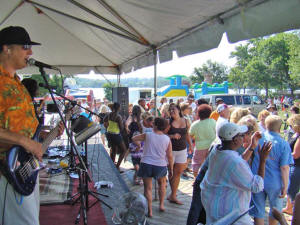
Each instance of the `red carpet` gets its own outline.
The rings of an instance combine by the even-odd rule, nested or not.
[[[80,204],[76,203],[75,205],[66,205],[68,204],[60,205],[46,205],[40,207],[40,225],[52,225],[56,224],[63,225],[74,225],[79,210]],[[100,205],[100,202],[97,202],[94,206],[87,211],[87,217],[88,225],[107,225],[106,220]],[[77,193],[78,179],[73,179],[73,194]],[[96,200],[93,196],[89,195],[89,203],[90,207]],[[83,216],[81,213],[79,224],[83,224]],[[90,190],[97,191],[93,188],[93,184],[90,183],[89,185]]]

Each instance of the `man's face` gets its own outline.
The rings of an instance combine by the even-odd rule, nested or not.
[[[140,100],[140,105],[143,107],[145,107],[146,103],[145,99],[144,101],[143,99],[141,102]]]
[[[240,134],[236,135],[233,139],[234,143],[239,147],[241,147],[243,145],[244,139],[245,134]]]
[[[230,115],[230,112],[228,108],[226,108],[218,114],[221,114],[219,115],[227,119],[229,119]]]
[[[216,102],[216,105],[223,104],[225,103],[221,100],[220,100]]]
[[[191,104],[194,102],[194,99],[188,98],[188,103]]]
[[[27,61],[32,54],[33,53],[30,45],[9,45],[3,50],[6,50],[8,53],[8,58],[11,65],[17,70],[25,68],[27,65]]]

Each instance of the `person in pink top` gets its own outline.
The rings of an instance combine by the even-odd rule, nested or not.
[[[162,213],[165,210],[164,205],[164,198],[166,194],[166,176],[168,171],[170,178],[173,174],[173,168],[172,145],[170,139],[167,135],[164,134],[164,131],[168,125],[168,121],[161,117],[156,117],[154,121],[154,127],[153,132],[144,133],[133,137],[132,140],[138,147],[137,149],[141,147],[140,142],[142,141],[144,142],[143,153],[139,170],[137,175],[143,178],[144,188],[144,194],[148,202],[148,216],[152,218],[152,178],[156,178],[158,182],[159,190],[159,198],[160,204],[159,209]]]

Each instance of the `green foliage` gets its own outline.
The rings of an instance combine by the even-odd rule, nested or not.
[[[112,101],[112,88],[117,86],[114,84],[116,83],[104,83],[102,87],[104,88],[105,98],[109,100],[110,101]]]
[[[300,41],[299,36],[294,33],[282,33],[262,38],[250,39],[246,44],[236,47],[235,51],[231,53],[231,57],[237,60],[236,66],[231,69],[229,76],[229,80],[235,84],[239,88],[244,88],[248,87],[257,88],[264,88],[266,91],[266,97],[268,97],[268,88],[274,88],[278,90],[290,89],[292,94],[295,89],[299,88],[300,72],[300,68],[299,64],[300,60],[299,56],[300,50]]]
[[[226,66],[222,64],[217,62],[213,62],[210,60],[209,59],[206,63],[202,64],[202,66],[198,68],[194,68],[194,71],[191,77],[190,78],[193,83],[202,83],[206,74],[210,74],[212,77],[212,83],[222,83],[222,82],[227,80],[228,76],[228,70]]]
[[[62,77],[59,75],[46,75],[46,78],[49,84],[49,85],[56,86],[56,90],[55,88],[54,91],[60,94],[62,93],[62,83],[63,85],[62,78],[63,80],[68,76],[64,75]],[[45,83],[44,79],[43,78],[40,74],[35,74],[28,76],[24,76],[24,78],[26,77],[30,77],[35,80],[39,83]],[[39,89],[39,93],[37,97],[41,97],[46,95],[50,93],[49,92],[46,88],[40,87]]]

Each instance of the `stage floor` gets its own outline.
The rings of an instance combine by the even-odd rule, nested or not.
[[[108,198],[100,196],[100,199],[107,203],[113,208],[118,207],[121,196],[130,191],[138,192],[142,194],[144,190],[143,185],[133,185],[133,176],[134,172],[130,154],[127,158],[127,162],[122,162],[121,167],[122,174],[117,170],[109,157],[107,146],[102,146],[99,133],[88,140],[88,165],[92,175],[94,182],[101,181],[109,181],[114,184],[113,188],[108,188],[98,189],[99,193],[105,194],[109,196]],[[184,203],[184,205],[178,205],[170,203],[165,198],[165,207],[166,209],[164,213],[160,213],[158,209],[158,200],[153,201],[153,217],[147,219],[149,224],[157,225],[166,224],[182,225],[186,224],[186,221],[192,197],[193,181],[193,177],[190,172],[188,177],[181,177],[178,193],[178,199]],[[103,204],[101,204],[102,209],[108,225],[113,225],[112,219],[113,211]],[[56,145],[67,144],[65,139],[56,140]],[[170,192],[170,186],[168,183],[167,188],[167,196]],[[155,199],[154,182],[153,184],[153,199]],[[286,215],[289,225],[291,217]],[[266,206],[266,217],[269,210]],[[268,224],[266,219],[264,224]],[[155,196],[158,198],[158,194]]]

